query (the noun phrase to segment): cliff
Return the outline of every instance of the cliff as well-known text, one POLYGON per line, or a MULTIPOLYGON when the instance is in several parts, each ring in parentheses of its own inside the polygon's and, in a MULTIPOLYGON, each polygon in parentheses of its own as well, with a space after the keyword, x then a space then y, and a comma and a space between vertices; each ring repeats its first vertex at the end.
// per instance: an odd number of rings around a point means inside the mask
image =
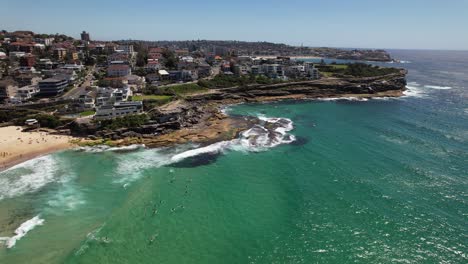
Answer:
POLYGON ((230 101, 234 100, 243 101, 261 101, 266 98, 273 99, 276 97, 282 99, 289 97, 294 99, 301 98, 344 97, 343 96, 373 97, 382 96, 398 96, 406 88, 406 71, 403 70, 397 73, 374 77, 356 78, 351 77, 335 78, 327 78, 318 80, 284 83, 268 85, 254 85, 221 89, 215 90, 209 93, 194 95, 187 98, 187 100, 192 102, 215 101, 221 102, 226 100, 230 101))
POLYGON ((113 130, 94 130, 87 127, 86 132, 94 139, 112 140, 112 144, 120 145, 143 144, 152 147, 158 147, 189 142, 198 142, 204 144, 212 142, 234 138, 242 131, 247 129, 260 121, 253 117, 228 117, 220 112, 220 106, 233 103, 272 101, 291 99, 296 100, 314 98, 347 97, 359 97, 364 98, 388 96, 393 97, 402 95, 406 85, 405 76, 407 72, 403 70, 397 73, 374 77, 358 78, 328 78, 316 80, 265 85, 253 85, 212 90, 204 93, 189 96, 183 100, 178 100, 152 110, 148 112, 149 122, 143 126, 124 128, 113 130))

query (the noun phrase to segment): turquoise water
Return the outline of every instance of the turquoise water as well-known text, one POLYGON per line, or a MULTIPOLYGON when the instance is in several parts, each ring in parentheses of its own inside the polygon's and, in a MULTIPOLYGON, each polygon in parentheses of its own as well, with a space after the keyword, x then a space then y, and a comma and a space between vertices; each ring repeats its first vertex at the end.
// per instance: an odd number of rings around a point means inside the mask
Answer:
POLYGON ((0 263, 399 263, 466 263, 468 258, 467 192, 468 188, 468 94, 465 87, 468 75, 451 67, 462 61, 460 54, 423 53, 402 51, 393 55, 412 62, 402 65, 410 69, 408 97, 397 99, 358 101, 315 101, 233 106, 228 110, 229 114, 287 118, 293 122, 294 129, 286 132, 284 144, 260 147, 245 146, 239 140, 209 147, 196 155, 188 150, 200 148, 193 145, 164 149, 141 149, 130 151, 68 151, 36 159, 0 174, 0 237, 11 237, 20 225, 37 216, 36 220, 29 223, 33 228, 10 248, 0 248, 0 263), (173 157, 181 153, 191 157, 175 164, 173 157), (296 140, 288 144, 288 136, 296 140))

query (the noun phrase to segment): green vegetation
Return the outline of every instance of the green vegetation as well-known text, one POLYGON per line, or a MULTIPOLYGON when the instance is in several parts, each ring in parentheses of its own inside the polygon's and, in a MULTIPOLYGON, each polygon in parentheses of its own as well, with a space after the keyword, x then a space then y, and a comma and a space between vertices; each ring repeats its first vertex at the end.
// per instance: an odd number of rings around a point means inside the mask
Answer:
POLYGON ((95 113, 95 111, 91 110, 87 111, 84 111, 80 113, 80 117, 84 117, 94 115, 95 113))
POLYGON ((197 84, 192 83, 190 84, 185 84, 166 86, 160 86, 158 87, 154 86, 150 86, 146 88, 143 92, 144 94, 149 95, 161 95, 180 96, 184 96, 184 95, 207 91, 208 89, 197 84))
POLYGON ((251 84, 271 84, 283 82, 277 79, 272 79, 262 75, 254 76, 256 75, 249 75, 239 76, 219 74, 210 80, 202 80, 198 81, 198 85, 202 87, 209 88, 226 88, 238 86, 243 86, 251 84))
POLYGON ((170 69, 174 69, 177 67, 178 59, 175 55, 176 54, 168 49, 165 49, 162 54, 164 58, 165 62, 165 66, 170 69))
POLYGON ((171 100, 172 96, 166 95, 135 95, 137 96, 133 96, 132 99, 134 101, 152 100, 164 101, 169 100, 171 100))
POLYGON ((158 106, 160 106, 170 102, 173 98, 173 96, 167 95, 136 95, 138 96, 133 96, 132 99, 134 101, 144 101, 143 106, 145 111, 148 111, 158 106))
POLYGON ((175 85, 164 88, 162 88, 177 95, 182 95, 189 94, 206 91, 207 89, 198 85, 199 84, 182 84, 178 85, 175 85))
POLYGON ((41 127, 51 128, 54 129, 64 124, 64 123, 60 118, 53 115, 45 114, 38 114, 34 115, 30 115, 15 119, 14 122, 15 125, 22 126, 24 125, 26 120, 29 119, 37 119, 41 127))
POLYGON ((338 77, 342 76, 365 77, 372 77, 386 75, 394 73, 398 73, 401 69, 393 68, 388 68, 376 66, 371 65, 363 63, 354 63, 352 64, 341 64, 319 65, 315 66, 320 70, 321 74, 327 77, 335 76, 338 77))
POLYGON ((104 120, 100 121, 101 126, 99 127, 102 129, 106 129, 113 130, 121 128, 132 128, 139 127, 147 123, 149 120, 148 116, 146 114, 142 114, 140 115, 131 115, 108 120, 104 120))

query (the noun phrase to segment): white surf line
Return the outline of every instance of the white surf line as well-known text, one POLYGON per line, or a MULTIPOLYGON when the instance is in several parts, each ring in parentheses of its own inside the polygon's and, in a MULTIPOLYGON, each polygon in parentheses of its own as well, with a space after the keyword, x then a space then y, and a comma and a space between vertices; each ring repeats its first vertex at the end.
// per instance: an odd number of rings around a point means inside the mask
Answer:
POLYGON ((15 231, 15 236, 8 238, 1 238, 5 241, 6 239, 6 243, 5 243, 7 248, 11 248, 15 246, 16 242, 26 235, 29 231, 33 230, 36 226, 43 225, 44 221, 44 219, 39 218, 39 215, 21 224, 15 231))

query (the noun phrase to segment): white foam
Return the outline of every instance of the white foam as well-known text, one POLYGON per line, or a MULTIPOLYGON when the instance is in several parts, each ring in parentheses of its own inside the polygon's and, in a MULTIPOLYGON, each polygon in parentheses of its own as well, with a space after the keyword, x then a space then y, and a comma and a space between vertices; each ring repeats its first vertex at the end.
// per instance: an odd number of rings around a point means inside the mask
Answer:
POLYGON ((407 85, 406 88, 407 89, 403 92, 404 96, 404 97, 408 97, 423 98, 427 97, 427 95, 424 90, 420 86, 412 85, 407 85))
POLYGON ((248 130, 242 132, 239 138, 227 141, 218 142, 207 146, 186 151, 172 156, 170 161, 173 163, 181 161, 188 158, 203 154, 212 153, 221 153, 228 150, 241 151, 249 151, 256 152, 261 151, 283 144, 291 143, 295 140, 294 136, 287 133, 293 129, 293 123, 291 120, 284 118, 268 118, 263 116, 259 116, 259 119, 265 122, 264 126, 273 126, 275 129, 268 129, 265 127, 260 125, 256 125, 248 130))
MULTIPOLYGON (((116 178, 114 182, 122 185, 128 187, 130 183, 138 179, 142 176, 142 172, 147 169, 152 168, 157 168, 171 163, 170 158, 173 154, 172 152, 166 153, 168 149, 162 148, 160 149, 147 149, 140 151, 129 153, 123 156, 117 157, 118 159, 116 171, 116 178)), ((177 149, 173 151, 178 151, 177 149)))
POLYGON ((15 231, 15 236, 11 237, 6 240, 6 247, 11 249, 14 245, 15 247, 16 242, 26 235, 29 231, 33 230, 36 226, 41 225, 43 225, 44 221, 45 220, 38 217, 40 216, 35 216, 35 217, 21 224, 15 231))
POLYGON ((453 88, 449 86, 445 86, 429 85, 424 85, 425 88, 433 89, 442 90, 448 90, 453 88))
POLYGON ((86 152, 95 153, 105 152, 112 151, 110 152, 128 151, 132 151, 137 150, 141 148, 145 148, 145 144, 133 144, 133 145, 118 147, 112 147, 105 145, 101 145, 90 147, 80 147, 75 150, 86 152))
POLYGON ((368 98, 354 97, 333 97, 331 98, 318 98, 315 100, 322 101, 362 101, 362 102, 370 100, 368 98))
POLYGON ((86 203, 82 193, 75 185, 70 182, 66 182, 60 188, 47 203, 51 207, 47 209, 48 213, 57 214, 61 214, 65 211, 71 211, 76 209, 80 206, 86 203))
POLYGON ((409 61, 402 60, 398 62, 402 64, 408 64, 413 62, 409 61))
POLYGON ((52 156, 46 156, 34 159, 33 159, 17 165, 6 170, 0 173, 0 200, 7 198, 11 198, 20 195, 36 191, 51 182, 55 181, 55 173, 57 164, 55 160, 52 156))
POLYGON ((197 156, 202 154, 211 153, 218 153, 230 147, 232 143, 231 141, 221 141, 223 142, 219 142, 206 146, 207 147, 198 148, 186 151, 179 154, 177 154, 171 157, 170 162, 175 163, 181 161, 187 158, 197 156))

